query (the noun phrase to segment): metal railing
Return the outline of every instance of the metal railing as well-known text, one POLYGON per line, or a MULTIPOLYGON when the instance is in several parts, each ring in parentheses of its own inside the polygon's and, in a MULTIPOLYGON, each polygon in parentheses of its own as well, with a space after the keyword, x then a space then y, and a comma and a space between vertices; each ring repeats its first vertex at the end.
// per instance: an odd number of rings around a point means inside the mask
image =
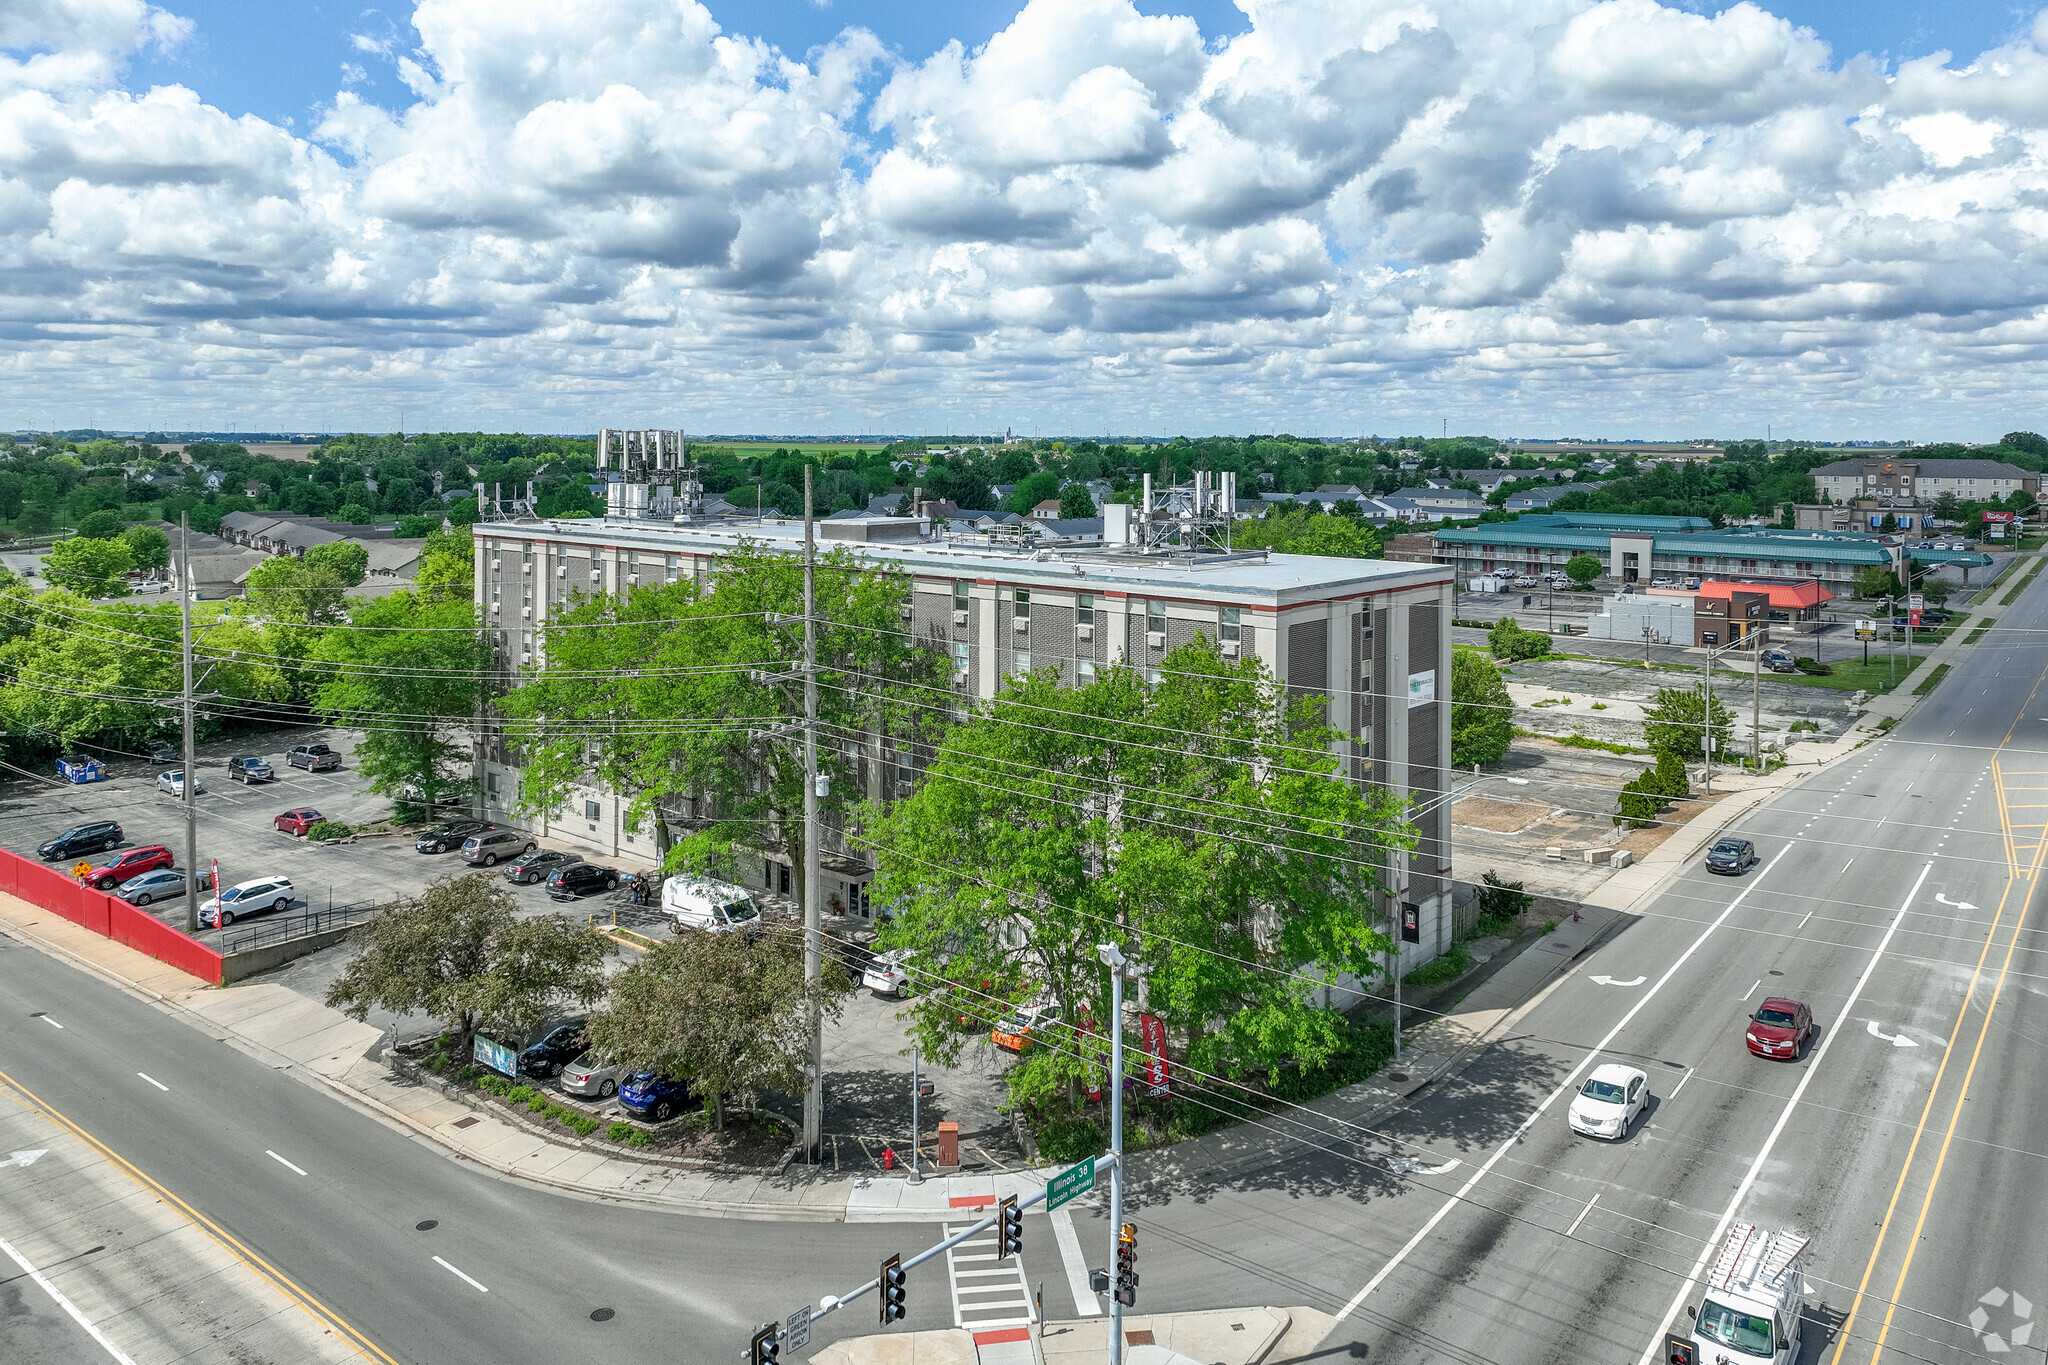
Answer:
POLYGON ((380 907, 374 904, 351 904, 278 916, 222 936, 216 943, 217 952, 228 955, 337 929, 353 927, 372 917, 380 907))

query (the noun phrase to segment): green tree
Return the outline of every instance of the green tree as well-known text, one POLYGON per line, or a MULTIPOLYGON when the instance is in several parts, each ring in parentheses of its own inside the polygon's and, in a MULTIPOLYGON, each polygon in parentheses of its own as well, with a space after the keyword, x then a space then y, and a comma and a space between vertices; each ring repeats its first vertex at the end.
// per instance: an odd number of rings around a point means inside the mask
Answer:
POLYGON ((1604 566, 1599 558, 1593 555, 1581 553, 1571 557, 1565 567, 1565 573, 1574 583, 1582 587, 1589 586, 1603 574, 1604 566))
POLYGON ((1961 520, 1961 503, 1954 492, 1943 492, 1934 502, 1932 512, 1935 517, 1944 521, 1953 522, 1961 520))
POLYGON ((1919 580, 1917 589, 1929 604, 1935 606, 1942 606, 1948 601, 1952 593, 1952 586, 1948 579, 1937 573, 1929 573, 1919 580))
POLYGON ((1060 504, 1059 511, 1061 518, 1072 519, 1086 519, 1096 517, 1098 512, 1087 487, 1083 483, 1075 482, 1067 485, 1059 491, 1060 504))
POLYGON ((337 520, 354 525, 369 525, 376 519, 376 513, 374 509, 364 504, 351 502, 340 507, 334 515, 337 520))
POLYGON ((470 757, 472 736, 485 700, 492 655, 475 608, 469 598, 434 598, 422 592, 403 591, 356 604, 346 625, 325 631, 311 656, 322 677, 314 703, 333 723, 366 731, 354 757, 372 789, 397 799, 402 789, 417 786, 429 807, 441 793, 458 788, 472 791, 479 777, 455 778, 453 768, 470 757))
POLYGON ((1514 734, 1512 700, 1496 664, 1482 652, 1471 648, 1456 648, 1453 653, 1452 684, 1452 763, 1459 767, 1497 762, 1508 750, 1514 734))
POLYGON ((75 536, 55 543, 44 559, 45 575, 51 584, 92 597, 124 597, 130 592, 126 576, 135 566, 134 554, 125 543, 116 539, 100 539, 75 536))
POLYGON ((136 568, 161 573, 169 567, 169 539, 165 532, 155 527, 137 525, 124 530, 119 538, 129 549, 136 568))
POLYGON ((716 1130, 723 1133, 728 1102, 749 1103, 754 1092, 764 1088, 799 1094, 803 1087, 812 1006, 826 1019, 836 1019, 851 984, 834 957, 827 955, 823 981, 814 988, 805 983, 802 941, 795 935, 724 933, 690 930, 655 946, 614 978, 607 1007, 592 1017, 587 1031, 593 1049, 628 1066, 686 1078, 712 1108, 716 1130))
POLYGON ((299 626, 327 627, 346 620, 344 581, 333 569, 312 561, 284 555, 265 560, 250 570, 244 583, 249 604, 266 618, 299 626))
POLYGON ((345 587, 353 587, 363 582, 367 574, 368 560, 367 548, 361 543, 353 541, 336 541, 309 548, 303 559, 304 564, 332 571, 345 587))
POLYGON ((1888 566, 1870 565, 1856 568, 1853 580, 1857 597, 1865 599, 1875 599, 1895 594, 1900 590, 1897 578, 1888 566))
POLYGON ((1644 712, 1645 738, 1649 748, 1660 755, 1668 753, 1685 762, 1703 761, 1704 756, 1703 741, 1707 724, 1710 719, 1717 750, 1726 746, 1734 718, 1718 696, 1713 697, 1710 717, 1706 704, 1706 693, 1700 688, 1658 689, 1655 704, 1644 712))
POLYGON ((1894 513, 1886 511, 1881 518, 1878 528, 1879 534, 1887 534, 1896 532, 1899 528, 1897 519, 1894 513))
POLYGON ((1378 869, 1415 840, 1399 802, 1379 788, 1349 781, 1330 750, 1339 736, 1321 724, 1321 698, 1291 699, 1257 659, 1224 661, 1204 636, 1166 656, 1158 685, 1119 665, 1082 688, 1063 688, 1050 671, 1014 678, 981 715, 950 730, 919 791, 873 821, 880 895, 896 908, 881 943, 912 951, 931 974, 909 1009, 912 1032, 928 1055, 953 1060, 1013 1005, 1041 997, 1060 1009, 1049 1047, 1031 1049, 1004 1075, 1014 1102, 1052 1104, 1100 1068, 1090 1056, 1111 1016, 1097 943, 1115 937, 1148 972, 1148 1009, 1161 1018, 1193 1069, 1276 1078, 1284 1065, 1315 1073, 1341 1054, 1350 1035, 1341 1013, 1323 1007, 1320 993, 1340 975, 1378 976, 1389 940, 1372 907, 1383 903, 1378 869), (1084 1043, 1075 1030, 1092 1019, 1095 1035, 1084 1043))
POLYGON ((1359 520, 1335 515, 1324 515, 1313 519, 1304 532, 1281 547, 1281 553, 1353 558, 1378 558, 1381 554, 1380 542, 1373 529, 1359 520))
MULTIPOLYGON (((552 618, 542 631, 543 664, 499 703, 526 749, 521 808, 538 811, 556 808, 575 787, 593 783, 628 795, 628 827, 652 825, 657 852, 669 866, 732 873, 728 852, 737 846, 786 857, 801 881, 804 784, 801 741, 785 722, 802 711, 802 681, 789 667, 802 653, 802 566, 797 556, 745 542, 723 558, 708 588, 691 581, 643 584, 624 595, 590 597, 552 618), (716 823, 675 849, 659 801, 669 795, 692 796, 716 823)), ((842 822, 883 747, 922 743, 944 691, 947 663, 936 648, 905 637, 899 609, 910 602, 909 576, 841 548, 821 556, 816 572, 820 719, 823 732, 843 738, 818 747, 821 770, 832 778, 824 804, 828 820, 842 822)))
POLYGON ((551 914, 522 919, 501 877, 479 872, 436 881, 417 894, 393 900, 352 935, 356 953, 327 991, 327 1004, 363 1021, 373 1007, 401 1015, 423 1013, 444 1022, 456 1036, 453 1055, 467 1062, 475 1034, 483 1028, 504 1032, 520 1043, 569 1006, 586 1005, 602 997, 607 983, 603 964, 615 945, 591 928, 551 914))
POLYGON ((106 540, 119 539, 126 525, 118 510, 100 510, 92 513, 81 519, 78 525, 78 536, 85 538, 106 540))
POLYGON ((1522 629, 1514 616, 1500 618, 1488 631, 1489 648, 1496 659, 1510 662, 1547 655, 1551 649, 1552 637, 1545 632, 1522 629))
POLYGON ((471 598, 474 586, 474 552, 472 531, 468 525, 457 525, 453 529, 431 531, 422 548, 420 565, 415 574, 415 581, 419 588, 436 596, 471 598))

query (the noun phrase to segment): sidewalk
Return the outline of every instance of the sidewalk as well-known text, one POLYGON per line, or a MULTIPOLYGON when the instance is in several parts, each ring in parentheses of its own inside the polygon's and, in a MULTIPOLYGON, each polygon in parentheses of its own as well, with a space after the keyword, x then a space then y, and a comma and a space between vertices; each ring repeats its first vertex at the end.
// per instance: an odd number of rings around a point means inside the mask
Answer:
MULTIPOLYGON (((1123 1321, 1128 1365, 1277 1365, 1306 1359, 1335 1324, 1331 1316, 1309 1308, 1256 1307, 1167 1314, 1130 1313, 1123 1321)), ((964 1329, 883 1334, 846 1339, 824 1347, 810 1358, 818 1365, 1092 1365, 1106 1357, 1108 1324, 1104 1318, 1046 1322, 1041 1337, 978 1342, 964 1329)))

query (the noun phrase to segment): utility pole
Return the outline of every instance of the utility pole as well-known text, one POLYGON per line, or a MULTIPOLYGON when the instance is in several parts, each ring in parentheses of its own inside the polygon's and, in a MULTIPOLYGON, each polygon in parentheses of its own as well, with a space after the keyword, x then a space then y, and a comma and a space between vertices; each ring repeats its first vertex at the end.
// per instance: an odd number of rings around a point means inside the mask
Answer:
POLYGON ((1711 784, 1713 769, 1713 743, 1711 727, 1711 712, 1712 702, 1711 679, 1715 649, 1712 645, 1707 647, 1703 671, 1703 749, 1705 760, 1705 769, 1703 783, 1703 795, 1711 798, 1711 784))
POLYGON ((921 1078, 920 1071, 921 1055, 920 1048, 914 1043, 913 1050, 912 1120, 909 1184, 914 1185, 922 1184, 923 1179, 919 1166, 919 1146, 921 1139, 921 1121, 920 1112, 921 1078))
POLYGON ((185 813, 185 844, 187 879, 186 904, 186 932, 195 935, 199 928, 197 885, 198 870, 196 848, 196 797, 194 723, 194 691, 191 612, 192 585, 189 556, 189 513, 180 512, 180 584, 182 693, 181 697, 183 788, 182 794, 185 813))
POLYGON ((805 777, 803 878, 804 964, 806 986, 811 995, 808 1010, 809 1055, 803 1113, 803 1141, 806 1161, 815 1165, 822 1157, 823 1057, 822 1014, 816 994, 821 987, 823 962, 819 859, 820 799, 823 793, 817 758, 818 696, 816 666, 815 533, 813 498, 813 467, 806 462, 804 477, 804 691, 805 725, 803 747, 805 777))
MULTIPOLYGON (((1123 1224, 1123 1194, 1122 1137, 1123 1108, 1122 1019, 1123 983, 1126 958, 1116 943, 1104 943, 1097 946, 1098 957, 1110 968, 1112 1004, 1110 1026, 1110 1153, 1113 1161, 1110 1192, 1111 1263, 1115 1263, 1117 1243, 1123 1224)), ((1109 1309, 1107 1365, 1122 1365, 1124 1343, 1122 1299, 1113 1292, 1109 1309)))
POLYGON ((1760 696, 1761 652, 1763 645, 1763 636, 1753 629, 1752 655, 1753 660, 1752 733, 1752 770, 1761 771, 1760 748, 1760 696))

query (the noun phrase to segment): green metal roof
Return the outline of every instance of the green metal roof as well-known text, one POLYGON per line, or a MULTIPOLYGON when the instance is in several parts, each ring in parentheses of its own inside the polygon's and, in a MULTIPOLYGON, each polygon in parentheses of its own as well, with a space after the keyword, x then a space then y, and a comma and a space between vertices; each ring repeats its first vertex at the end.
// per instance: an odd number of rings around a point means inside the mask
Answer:
MULTIPOLYGON (((1797 562, 1801 561, 1856 565, 1881 565, 1891 563, 1886 548, 1870 540, 1792 532, 1769 536, 1752 533, 1661 533, 1651 534, 1653 553, 1797 562)), ((1610 549, 1612 535, 1628 531, 1529 524, 1529 520, 1436 531, 1435 540, 1441 544, 1581 549, 1603 554, 1610 549)))

